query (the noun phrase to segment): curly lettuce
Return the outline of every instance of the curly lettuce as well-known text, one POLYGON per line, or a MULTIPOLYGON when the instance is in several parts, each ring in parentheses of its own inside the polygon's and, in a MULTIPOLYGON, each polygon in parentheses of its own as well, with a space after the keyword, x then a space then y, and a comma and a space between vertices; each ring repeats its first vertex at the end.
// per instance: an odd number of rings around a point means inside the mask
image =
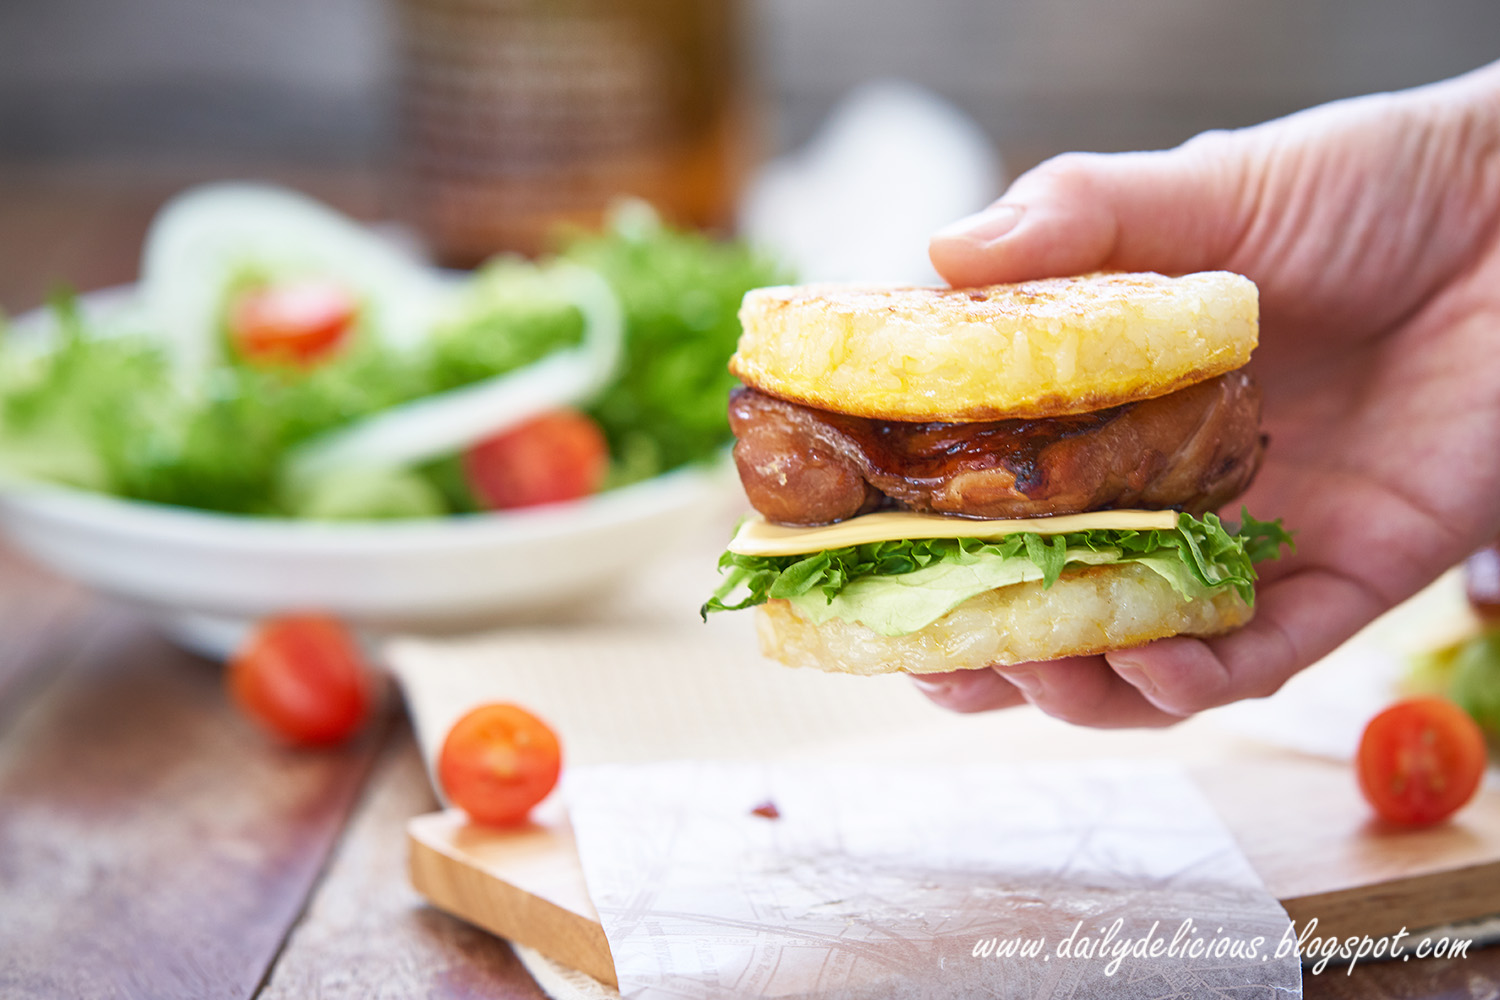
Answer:
POLYGON ((1054 535, 1019 533, 991 541, 976 539, 907 539, 864 544, 792 556, 748 556, 726 551, 719 564, 724 577, 719 588, 700 610, 705 619, 710 612, 740 610, 778 599, 789 601, 808 619, 820 624, 834 617, 863 623, 884 635, 899 635, 918 630, 979 593, 1022 582, 1039 581, 1048 589, 1068 567, 1136 563, 1160 575, 1184 600, 1195 600, 1224 587, 1233 587, 1247 603, 1254 604, 1255 563, 1279 557, 1283 547, 1294 547, 1291 536, 1278 521, 1258 521, 1244 509, 1239 524, 1227 524, 1211 513, 1198 518, 1182 513, 1175 528, 1160 530, 1095 529, 1054 535))

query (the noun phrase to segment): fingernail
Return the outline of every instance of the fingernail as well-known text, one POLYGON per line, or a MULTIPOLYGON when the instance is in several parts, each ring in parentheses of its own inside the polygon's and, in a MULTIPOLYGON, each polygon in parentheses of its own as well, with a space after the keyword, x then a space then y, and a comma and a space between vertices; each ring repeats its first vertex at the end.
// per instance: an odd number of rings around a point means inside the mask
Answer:
POLYGON ((998 203, 946 226, 934 233, 934 239, 963 239, 980 243, 988 243, 1000 239, 1016 227, 1024 213, 1024 205, 998 203))
POLYGON ((950 678, 931 678, 918 674, 911 674, 911 679, 915 685, 925 692, 931 694, 938 694, 946 691, 953 685, 950 678))
POLYGON ((1155 692, 1155 686, 1143 669, 1134 663, 1115 658, 1111 660, 1110 665, 1116 673, 1144 694, 1149 696, 1155 692))
POLYGON ((1019 689, 1027 696, 1037 695, 1041 691, 1042 683, 1038 675, 1029 671, 1017 671, 1015 672, 1002 672, 1001 676, 1008 682, 1019 689))

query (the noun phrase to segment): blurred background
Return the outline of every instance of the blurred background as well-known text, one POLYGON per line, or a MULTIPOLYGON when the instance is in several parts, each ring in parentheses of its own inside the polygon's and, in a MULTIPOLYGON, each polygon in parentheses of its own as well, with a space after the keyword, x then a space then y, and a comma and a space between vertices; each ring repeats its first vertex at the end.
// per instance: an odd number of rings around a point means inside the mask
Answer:
MULTIPOLYGON (((364 217, 411 214, 414 136, 411 104, 465 87, 470 95, 506 81, 474 75, 457 83, 432 68, 434 60, 456 66, 518 37, 498 19, 549 5, 500 0, 9 0, 0 5, 0 306, 12 312, 34 306, 58 277, 83 288, 131 279, 142 231, 164 197, 190 182, 227 175, 284 180, 364 217), (472 29, 489 17, 492 36, 472 29)), ((1175 0, 1019 2, 980 0, 746 0, 735 28, 704 27, 746 51, 750 101, 731 124, 732 154, 751 162, 804 144, 850 87, 878 78, 909 80, 945 97, 973 118, 998 148, 1008 177, 1063 149, 1149 148, 1174 144, 1205 128, 1239 126, 1333 98, 1430 82, 1480 65, 1500 54, 1500 5, 1490 0, 1265 0, 1252 4, 1175 0)), ((729 54, 716 54, 681 85, 710 101, 729 54)), ((648 19, 673 5, 634 3, 648 19)), ((447 149, 448 169, 474 149, 447 149)))

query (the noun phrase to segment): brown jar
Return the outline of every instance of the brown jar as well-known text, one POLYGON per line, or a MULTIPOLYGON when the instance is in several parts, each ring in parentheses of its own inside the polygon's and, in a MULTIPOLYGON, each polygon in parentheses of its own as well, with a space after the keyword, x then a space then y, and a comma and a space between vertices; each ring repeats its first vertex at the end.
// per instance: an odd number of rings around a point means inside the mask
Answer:
POLYGON ((740 0, 398 0, 402 57, 399 96, 402 192, 407 212, 441 263, 468 267, 499 251, 541 252, 560 223, 597 226, 611 201, 628 194, 646 199, 670 222, 713 229, 728 228, 746 159, 747 102, 740 0))

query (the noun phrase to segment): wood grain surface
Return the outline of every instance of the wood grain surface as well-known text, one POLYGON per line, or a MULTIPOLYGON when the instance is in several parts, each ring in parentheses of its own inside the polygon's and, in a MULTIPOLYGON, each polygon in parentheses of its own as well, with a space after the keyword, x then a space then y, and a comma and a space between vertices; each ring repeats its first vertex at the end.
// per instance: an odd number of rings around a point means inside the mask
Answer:
MULTIPOLYGON (((243 725, 223 702, 217 669, 168 646, 129 611, 88 596, 21 562, 0 547, 0 998, 410 997, 449 1000, 482 996, 534 1000, 540 993, 504 943, 421 905, 405 885, 403 822, 432 806, 406 724, 400 720, 349 753, 301 754, 276 748, 243 725)), ((203 165, 167 173, 109 164, 82 169, 0 164, 0 305, 11 312, 37 305, 53 282, 65 279, 84 289, 130 278, 144 225, 160 201, 182 183, 243 172, 203 165)), ((1500 997, 1500 947, 1459 960, 1369 964, 1347 977, 1335 969, 1305 981, 1310 998, 1500 997)), ((368 172, 282 172, 281 176, 362 215, 377 207, 379 186, 368 172)))
POLYGON ((16 714, 0 745, 0 996, 207 998, 252 996, 302 908, 364 779, 374 752, 374 740, 336 754, 306 754, 274 747, 238 719, 224 700, 217 667, 176 650, 128 613, 100 604, 86 619, 67 626, 82 637, 71 661, 47 666, 62 672, 16 714))
POLYGON ((577 857, 573 831, 564 811, 558 807, 536 817, 523 829, 502 834, 468 823, 461 811, 451 810, 419 816, 407 824, 411 884, 439 908, 500 936, 533 948, 570 969, 578 970, 611 987, 619 986, 609 945, 589 896, 577 857))
POLYGON ((80 588, 44 576, 22 564, 17 557, 0 547, 0 727, 4 726, 8 707, 19 702, 19 689, 30 683, 46 683, 48 667, 65 659, 76 645, 81 632, 71 626, 89 604, 80 588))
POLYGON ((495 1000, 540 1000, 544 997, 506 944, 425 904, 407 882, 404 824, 413 815, 433 808, 434 802, 411 731, 403 724, 391 734, 361 803, 303 919, 289 939, 261 997, 265 1000, 364 1000, 371 997, 491 998, 495 1000))
POLYGON ((1452 822, 1418 830, 1393 828, 1373 820, 1346 766, 1287 753, 1274 753, 1260 759, 1223 762, 1194 769, 1198 783, 1236 837, 1247 858, 1299 926, 1316 917, 1318 934, 1381 936, 1495 915, 1500 909, 1500 792, 1485 788, 1452 822))

